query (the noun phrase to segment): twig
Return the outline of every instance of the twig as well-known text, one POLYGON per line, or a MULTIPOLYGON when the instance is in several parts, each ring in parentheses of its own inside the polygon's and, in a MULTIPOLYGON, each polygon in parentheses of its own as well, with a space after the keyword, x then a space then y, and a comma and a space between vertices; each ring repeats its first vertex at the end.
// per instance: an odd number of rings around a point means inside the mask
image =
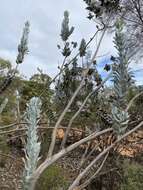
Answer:
POLYGON ((81 190, 86 187, 88 186, 86 185, 89 185, 93 179, 97 176, 103 167, 106 161, 109 154, 109 152, 108 152, 103 160, 101 164, 95 173, 86 181, 81 185, 77 188, 79 188, 79 190, 81 190))
POLYGON ((0 130, 3 129, 12 127, 16 125, 17 125, 17 123, 13 123, 8 125, 2 126, 0 126, 0 130))
POLYGON ((82 161, 80 168, 83 166, 83 165, 89 158, 92 154, 97 148, 99 145, 98 143, 89 153, 86 158, 82 161))
POLYGON ((126 111, 128 111, 136 99, 143 94, 143 91, 139 93, 132 98, 127 106, 126 111))
POLYGON ((91 145, 91 142, 88 142, 88 143, 83 155, 82 156, 80 163, 80 168, 81 168, 84 162, 89 149, 91 145))
POLYGON ((11 159, 15 160, 16 158, 13 157, 13 156, 2 153, 0 153, 1 156, 10 158, 11 159))

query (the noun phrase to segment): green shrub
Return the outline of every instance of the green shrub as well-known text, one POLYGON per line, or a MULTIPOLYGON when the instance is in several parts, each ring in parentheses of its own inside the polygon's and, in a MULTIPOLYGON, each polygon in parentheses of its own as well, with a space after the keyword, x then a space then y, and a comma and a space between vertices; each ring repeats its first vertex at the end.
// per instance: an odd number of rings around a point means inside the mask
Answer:
POLYGON ((1 136, 0 137, 0 152, 4 153, 5 154, 9 154, 10 150, 9 146, 7 145, 6 138, 1 136))
POLYGON ((137 163, 129 163, 129 161, 125 161, 123 166, 124 176, 123 182, 121 186, 121 190, 142 190, 143 188, 143 166, 137 163))
POLYGON ((67 188, 67 183, 61 168, 56 165, 53 165, 46 169, 46 170, 42 175, 37 183, 36 188, 36 190, 61 190, 59 189, 63 190, 66 190, 67 188))
POLYGON ((3 139, 5 138, 0 136, 0 153, 5 154, 3 155, 0 154, 0 168, 4 168, 7 161, 7 157, 3 156, 9 154, 10 150, 6 143, 5 139, 3 139))

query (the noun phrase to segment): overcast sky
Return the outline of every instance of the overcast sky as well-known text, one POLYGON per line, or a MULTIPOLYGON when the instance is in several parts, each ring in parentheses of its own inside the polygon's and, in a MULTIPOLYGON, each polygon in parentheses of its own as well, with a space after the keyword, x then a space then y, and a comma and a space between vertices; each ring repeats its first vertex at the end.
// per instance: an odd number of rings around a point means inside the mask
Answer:
MULTIPOLYGON (((92 22, 91 22, 86 18, 87 14, 83 0, 4 0, 0 0, 1 5, 0 8, 0 33, 1 31, 0 40, 0 57, 7 59, 14 63, 17 53, 17 45, 19 42, 22 33, 22 29, 26 20, 29 20, 31 25, 30 29, 29 44, 29 53, 26 58, 24 62, 20 67, 20 72, 26 76, 29 77, 35 73, 38 66, 42 69, 52 77, 58 72, 57 65, 61 63, 61 59, 60 54, 57 48, 57 44, 61 42, 59 34, 61 29, 61 24, 63 17, 63 12, 67 9, 70 13, 70 25, 75 26, 75 30, 72 39, 79 42, 83 37, 87 40, 95 33, 96 29, 96 25, 92 22)), ((100 50, 99 55, 107 54, 109 58, 109 56, 115 53, 112 41, 112 35, 106 35, 103 42, 100 50)), ((96 47, 96 40, 92 43, 91 49, 95 49, 93 48, 96 47)), ((138 74, 139 81, 143 83, 142 75, 138 74)), ((139 65, 138 68, 143 67, 139 65)))

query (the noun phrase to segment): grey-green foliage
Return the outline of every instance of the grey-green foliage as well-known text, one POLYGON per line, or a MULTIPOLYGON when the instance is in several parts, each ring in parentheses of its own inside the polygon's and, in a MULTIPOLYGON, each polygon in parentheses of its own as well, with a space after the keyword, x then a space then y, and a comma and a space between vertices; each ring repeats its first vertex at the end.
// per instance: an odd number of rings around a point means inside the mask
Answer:
POLYGON ((119 107, 118 107, 113 104, 112 106, 112 110, 113 122, 114 120, 113 126, 114 130, 118 136, 119 137, 123 134, 124 134, 125 131, 127 127, 129 119, 129 115, 127 111, 124 110, 119 107))
POLYGON ((0 108, 0 115, 2 113, 6 106, 8 102, 8 98, 5 98, 3 102, 1 103, 0 108))
POLYGON ((30 188, 30 184, 31 178, 34 173, 34 172, 36 169, 39 158, 40 148, 40 142, 38 142, 38 137, 37 132, 38 122, 40 117, 41 107, 41 101, 39 98, 35 97, 33 97, 30 101, 27 107, 25 115, 25 120, 28 124, 27 125, 27 143, 25 149, 25 153, 26 155, 24 160, 25 166, 23 184, 23 188, 24 190, 28 190, 30 188))
POLYGON ((81 57, 85 56, 86 52, 86 42, 84 38, 81 40, 81 41, 79 49, 80 54, 80 58, 81 57))
POLYGON ((132 82, 132 74, 129 69, 129 57, 128 48, 126 48, 126 43, 125 36, 123 30, 123 25, 122 21, 118 20, 116 26, 116 32, 114 40, 115 46, 118 51, 118 56, 114 61, 113 72, 113 76, 114 88, 115 98, 112 105, 112 114, 114 122, 114 126, 113 124, 114 129, 118 136, 122 135, 125 131, 126 130, 129 119, 129 115, 125 108, 126 108, 127 102, 126 98, 127 92, 132 82))
POLYGON ((61 33, 61 37, 63 41, 67 41, 67 40, 72 33, 73 33, 74 29, 73 25, 70 29, 69 26, 69 13, 70 12, 66 11, 64 13, 64 18, 62 24, 61 33))
POLYGON ((64 46, 63 45, 63 49, 59 44, 57 46, 60 51, 61 49, 61 47, 62 49, 62 51, 61 52, 64 57, 66 57, 63 59, 67 60, 65 59, 70 56, 72 52, 77 46, 78 45, 77 42, 71 41, 70 43, 69 38, 70 37, 74 30, 74 29, 73 25, 72 27, 69 27, 69 15, 68 11, 65 11, 64 14, 64 18, 62 22, 61 31, 61 35, 60 33, 64 46))
POLYGON ((25 23, 25 26, 23 30, 23 34, 19 45, 18 46, 18 55, 16 61, 17 64, 19 64, 23 62, 25 54, 29 53, 28 52, 28 41, 29 29, 30 25, 28 21, 25 23))
POLYGON ((14 78, 17 73, 17 69, 18 65, 22 63, 24 59, 25 54, 29 53, 28 52, 28 42, 29 26, 30 26, 28 21, 27 23, 26 21, 25 25, 20 43, 18 46, 18 54, 16 60, 16 62, 17 64, 15 69, 12 69, 10 65, 6 78, 4 78, 4 80, 0 86, 0 94, 1 94, 9 87, 12 82, 14 78))

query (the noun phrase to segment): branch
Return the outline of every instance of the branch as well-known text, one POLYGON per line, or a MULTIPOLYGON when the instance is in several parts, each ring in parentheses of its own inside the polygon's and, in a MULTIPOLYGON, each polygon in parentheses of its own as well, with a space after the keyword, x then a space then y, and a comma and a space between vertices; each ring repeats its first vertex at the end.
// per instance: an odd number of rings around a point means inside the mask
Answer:
POLYGON ((13 123, 13 124, 6 125, 4 126, 0 126, 0 130, 7 128, 8 128, 18 125, 17 123, 13 123))
POLYGON ((84 162, 89 149, 91 145, 91 141, 87 143, 87 146, 82 156, 80 163, 80 168, 81 168, 84 162))
POLYGON ((81 185, 77 188, 79 188, 79 190, 85 189, 83 188, 87 187, 87 184, 88 186, 95 177, 96 177, 103 167, 106 161, 109 154, 109 152, 108 152, 105 157, 101 164, 95 173, 86 181, 81 185))
POLYGON ((126 133, 112 144, 113 145, 108 146, 105 150, 102 151, 104 152, 102 152, 89 164, 83 172, 78 175, 78 176, 71 185, 68 190, 72 190, 78 185, 80 181, 93 166, 94 165, 96 164, 98 160, 99 160, 108 152, 117 144, 122 141, 122 140, 128 136, 132 133, 139 129, 139 128, 143 126, 143 120, 141 123, 131 130, 126 133))
POLYGON ((33 176, 31 180, 33 181, 33 190, 35 186, 37 181, 40 176, 44 171, 45 169, 55 162, 66 154, 70 152, 78 147, 83 144, 96 138, 97 137, 102 135, 106 133, 112 132, 114 130, 111 128, 98 132, 95 132, 87 137, 86 137, 75 143, 71 145, 66 148, 63 149, 54 155, 50 157, 47 157, 45 161, 38 167, 33 176))
POLYGON ((132 98, 127 106, 126 111, 128 111, 136 99, 143 94, 143 91, 139 93, 132 98))
MULTIPOLYGON (((19 128, 21 129, 17 128, 16 129, 8 130, 9 131, 4 131, 0 132, 0 135, 2 135, 16 132, 21 131, 25 131, 28 129, 26 128, 19 128)), ((36 129, 41 130, 45 130, 54 129, 54 127, 39 127, 36 129)), ((75 128, 71 128, 71 130, 80 132, 85 133, 87 133, 85 131, 75 128)), ((59 129, 64 129, 65 131, 67 127, 61 127, 63 126, 59 127, 59 129)), ((16 122, 15 126, 19 125, 19 124, 18 122, 17 124, 16 122)), ((21 124, 25 124, 24 125, 29 123, 20 123, 21 124)), ((11 124, 11 126, 14 126, 14 124, 11 124)), ((10 125, 8 126, 4 126, 6 127, 10 127, 10 125)))
POLYGON ((97 148, 99 145, 98 143, 95 147, 94 145, 94 147, 89 153, 85 159, 83 159, 80 167, 80 169, 83 165, 89 158, 92 154, 97 148))

